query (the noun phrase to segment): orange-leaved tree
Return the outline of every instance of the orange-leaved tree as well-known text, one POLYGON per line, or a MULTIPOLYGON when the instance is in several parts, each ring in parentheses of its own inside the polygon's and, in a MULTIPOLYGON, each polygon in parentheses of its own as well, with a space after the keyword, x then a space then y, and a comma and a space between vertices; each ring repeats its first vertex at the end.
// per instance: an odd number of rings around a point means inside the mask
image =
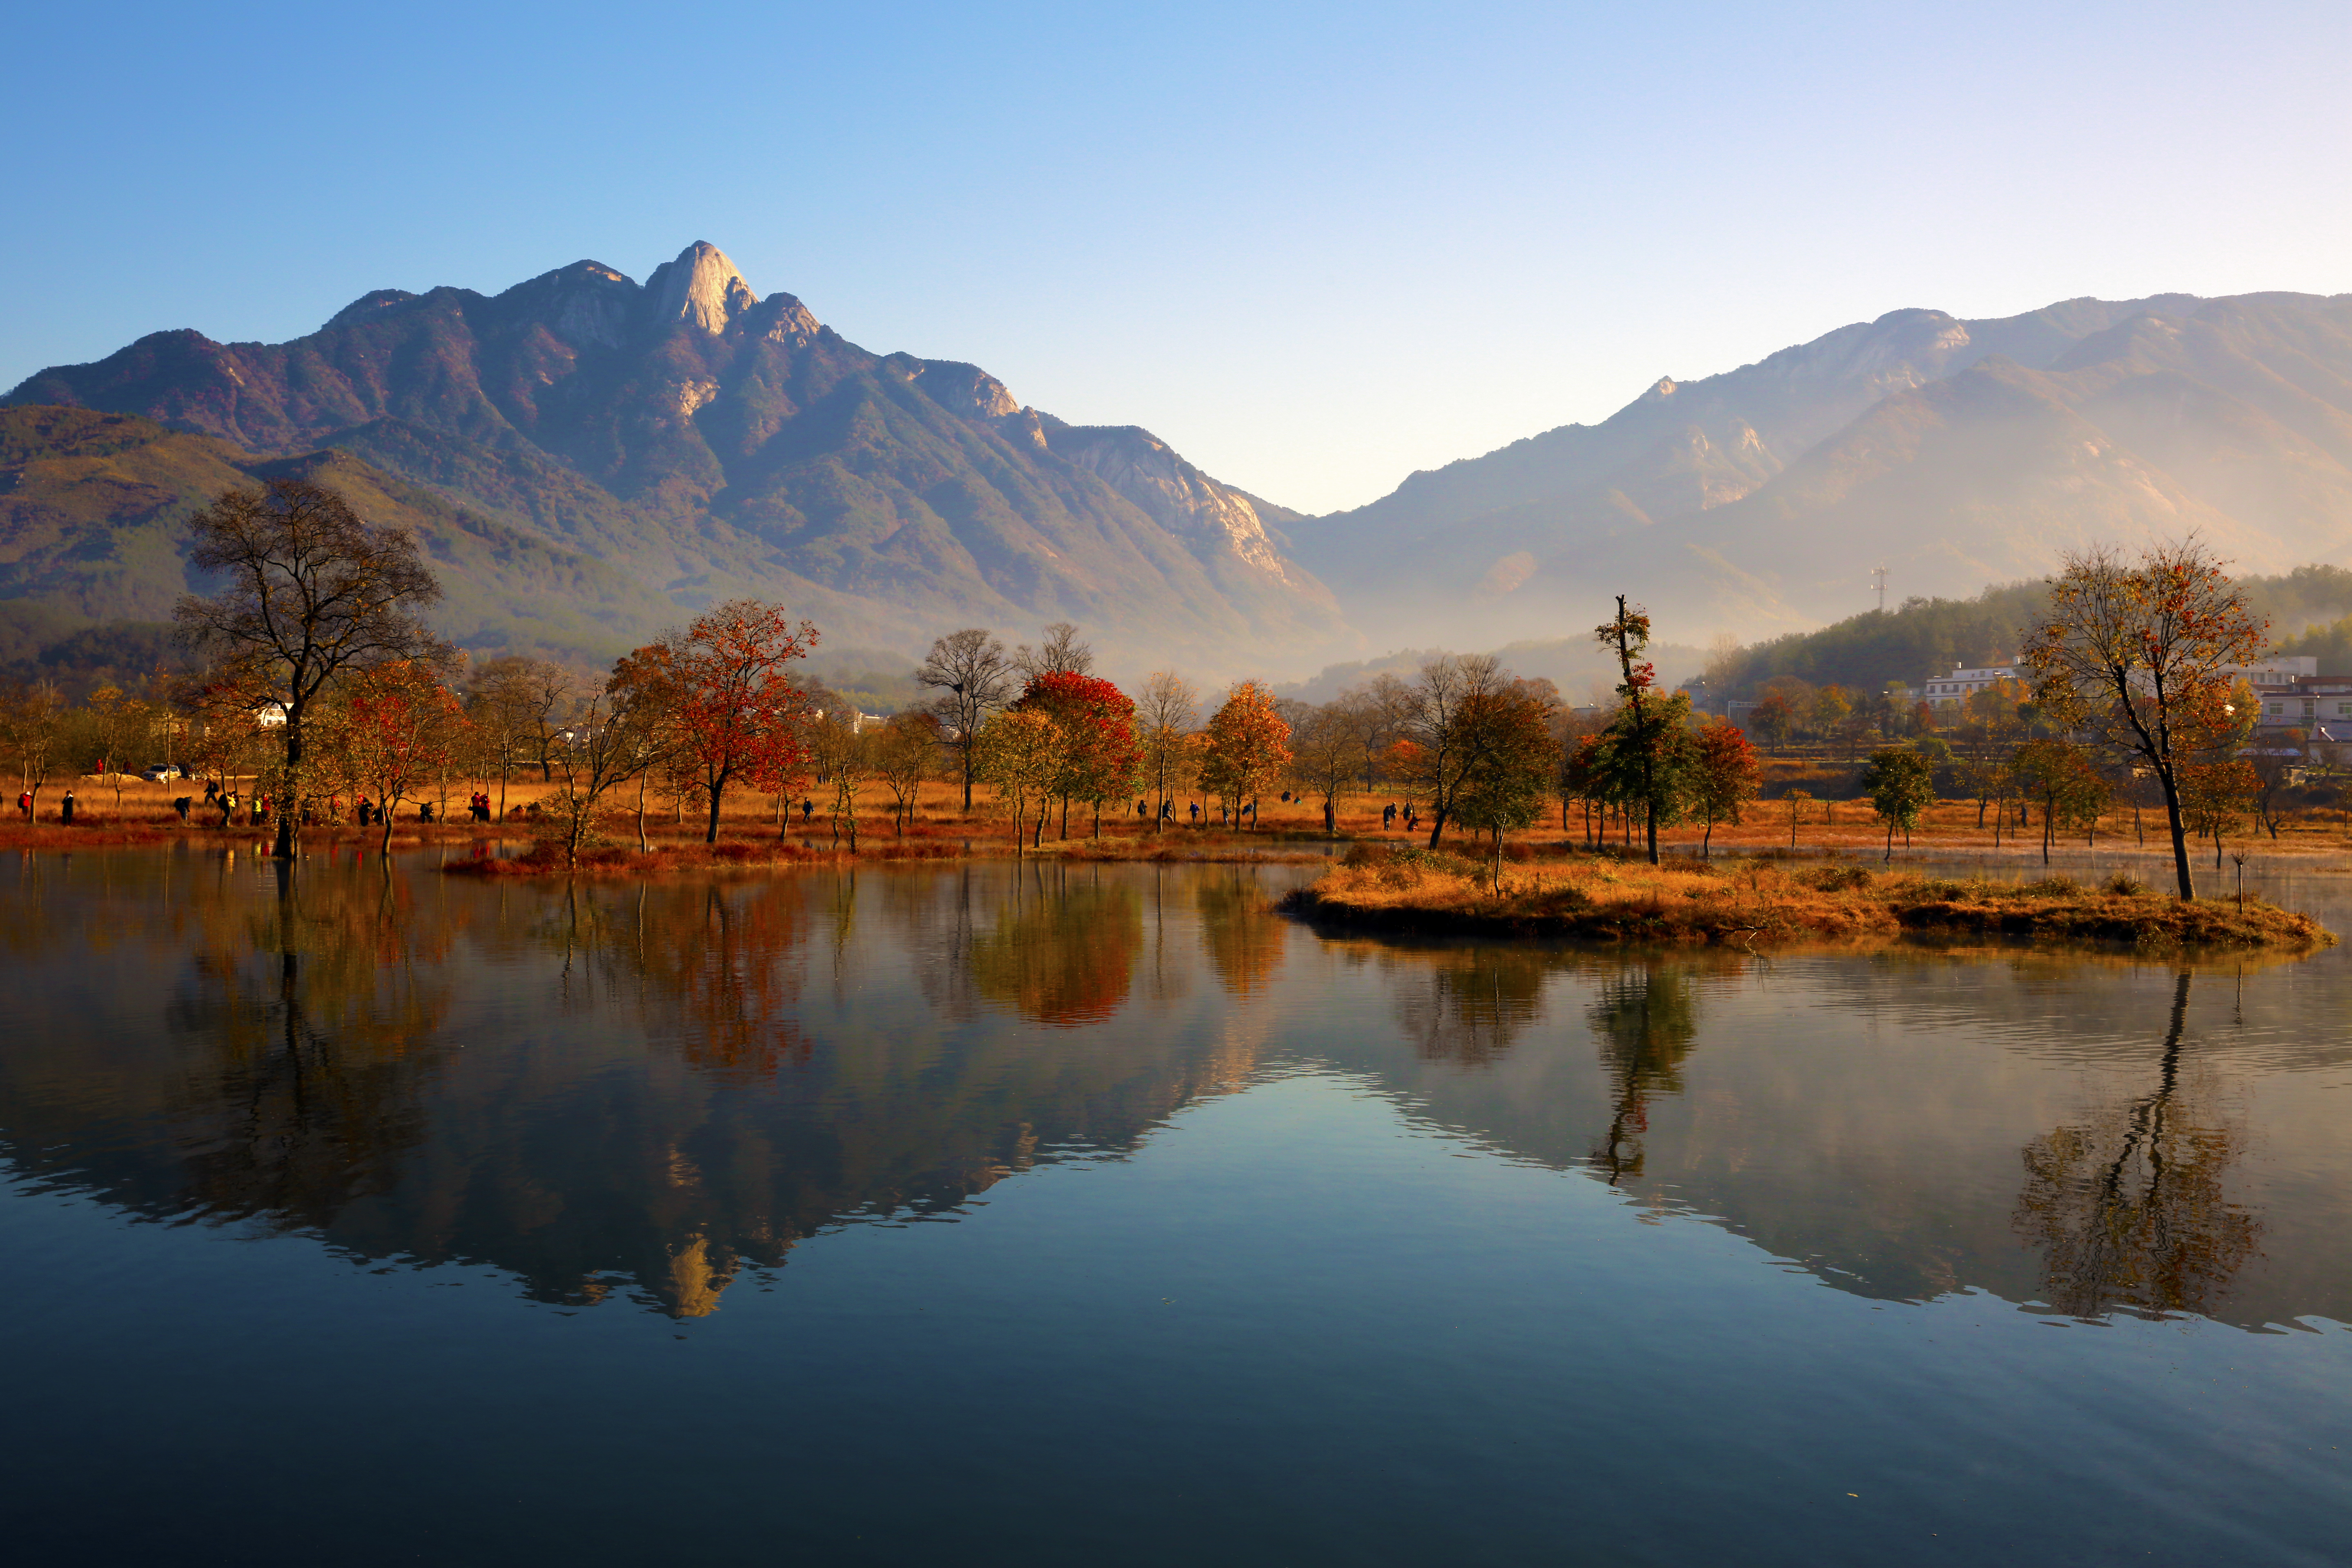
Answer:
POLYGON ((464 753, 468 721, 457 697, 446 688, 434 667, 416 660, 397 660, 364 668, 352 678, 341 711, 333 715, 328 734, 331 772, 373 797, 379 812, 382 850, 388 852, 394 810, 403 800, 421 797, 423 790, 464 753))
POLYGON ((639 712, 659 711, 675 742, 676 763, 705 795, 708 807, 706 843, 716 843, 725 790, 738 781, 774 787, 806 772, 807 753, 800 726, 804 695, 786 673, 789 661, 804 658, 818 641, 817 629, 806 620, 794 625, 782 607, 740 598, 713 607, 686 627, 623 658, 608 687, 613 696, 639 712))
POLYGON ((1689 782, 1692 804, 1705 825, 1701 858, 1710 857, 1712 828, 1718 820, 1739 824, 1744 805, 1757 796, 1760 782, 1760 764, 1755 751, 1741 729, 1719 719, 1703 725, 1696 734, 1689 782))
POLYGON ((1114 797, 1123 799, 1134 785, 1142 760, 1136 734, 1136 705, 1111 682, 1073 670, 1045 670, 1031 679, 1015 708, 1045 711, 1054 719, 1060 731, 1060 749, 1051 789, 1062 801, 1062 837, 1068 837, 1068 805, 1073 799, 1092 805, 1095 815, 1094 836, 1098 837, 1102 803, 1114 797))
POLYGON ((1272 695, 1253 680, 1235 683, 1208 726, 1201 753, 1200 784, 1228 805, 1236 821, 1243 806, 1274 785, 1290 763, 1289 727, 1277 711, 1272 695))

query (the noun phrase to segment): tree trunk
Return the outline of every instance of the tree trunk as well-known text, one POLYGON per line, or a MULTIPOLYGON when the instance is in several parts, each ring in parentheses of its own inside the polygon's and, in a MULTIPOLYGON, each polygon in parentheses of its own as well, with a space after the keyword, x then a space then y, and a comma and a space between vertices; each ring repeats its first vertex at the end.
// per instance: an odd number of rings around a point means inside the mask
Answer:
POLYGON ((706 838, 706 844, 715 844, 719 829, 724 786, 723 782, 713 784, 709 792, 709 803, 706 838))
POLYGON ((649 843, 646 827, 646 798, 647 784, 647 773, 640 771, 636 804, 636 820, 640 854, 649 853, 649 843))
POLYGON ((295 826, 300 802, 300 768, 302 758, 301 716, 299 700, 288 703, 285 742, 287 753, 284 792, 287 798, 279 803, 273 854, 280 861, 291 861, 296 854, 295 826))
POLYGON ((2176 782, 2168 767, 2160 765, 2155 770, 2166 809, 2175 863, 2178 897, 2184 900, 2194 900, 2193 875, 2189 860, 2180 803, 2176 782))

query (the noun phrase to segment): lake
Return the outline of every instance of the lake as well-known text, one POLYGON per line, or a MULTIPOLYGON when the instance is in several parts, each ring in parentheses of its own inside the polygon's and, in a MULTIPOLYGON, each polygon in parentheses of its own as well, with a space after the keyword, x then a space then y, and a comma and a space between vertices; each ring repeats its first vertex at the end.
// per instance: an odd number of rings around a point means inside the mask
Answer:
MULTIPOLYGON (((825 1563, 2340 1563, 2352 1531, 2352 956, 2194 963, 2051 952, 1642 953, 1328 939, 1266 909, 1307 868, 975 865, 576 888, 441 876, 437 853, 380 864, 321 853, 295 867, 186 847, 23 857, 0 878, 0 1160, 5 1540, 17 1563, 596 1563, 753 1555, 825 1563)), ((2264 885, 2352 931, 2352 877, 2309 875, 2264 885)))

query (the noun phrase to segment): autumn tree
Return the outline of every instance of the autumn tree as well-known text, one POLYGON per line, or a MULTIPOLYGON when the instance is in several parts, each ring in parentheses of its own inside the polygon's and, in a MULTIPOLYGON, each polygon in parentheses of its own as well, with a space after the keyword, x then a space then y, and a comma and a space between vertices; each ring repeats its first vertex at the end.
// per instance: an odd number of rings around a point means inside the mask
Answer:
POLYGON ((875 774, 877 731, 865 730, 856 706, 836 700, 829 702, 823 712, 813 714, 804 728, 810 764, 830 790, 828 811, 834 846, 838 846, 845 833, 850 851, 856 853, 858 795, 875 774))
POLYGON ((1757 796, 1760 782, 1760 763, 1742 730, 1720 719, 1702 725, 1694 736, 1690 777, 1691 805, 1705 825, 1701 858, 1710 858, 1712 827, 1719 821, 1739 824, 1744 805, 1757 796))
POLYGON ((415 612, 440 600, 441 590, 404 529, 367 524, 336 491, 300 480, 272 479, 262 489, 227 489, 188 520, 191 567, 226 577, 226 586, 209 597, 184 595, 173 611, 184 644, 237 666, 283 710, 283 802, 278 816, 276 854, 289 859, 305 793, 306 724, 312 707, 333 680, 344 674, 401 660, 443 668, 454 659, 454 649, 427 630, 415 612))
POLYGON ((893 796, 893 822, 898 836, 903 837, 912 823, 921 785, 933 773, 941 739, 940 722, 933 713, 910 709, 891 716, 877 736, 875 748, 875 770, 893 796))
POLYGON ((1505 834, 1532 825, 1542 812, 1555 780, 1556 746, 1549 720, 1558 700, 1549 682, 1513 681, 1496 689, 1476 693, 1463 706, 1458 752, 1464 762, 1452 800, 1456 821, 1469 831, 1489 835, 1495 875, 1498 876, 1505 834))
POLYGON ((963 773, 963 810, 971 809, 972 785, 978 776, 977 735, 987 716, 1006 705, 1013 694, 1017 671, 1002 643, 982 628, 965 628, 937 639, 916 674, 919 683, 939 692, 932 705, 959 752, 963 773))
POLYGON ((2214 866, 2218 872, 2222 865, 2223 837, 2251 809, 2260 783, 2248 761, 2225 754, 2182 764, 2179 771, 2181 810, 2186 826, 2200 837, 2210 836, 2215 847, 2214 866))
POLYGON ((1068 805, 1073 799, 1093 805, 1096 837, 1099 836, 1101 805, 1108 799, 1126 797, 1142 763, 1136 735, 1136 705, 1110 681, 1072 670, 1045 670, 1030 679, 1015 708, 1042 710, 1055 718, 1062 742, 1052 790, 1062 801, 1062 837, 1068 837, 1068 805))
POLYGON ((2058 827, 2068 823, 2094 822, 2111 798, 2111 786, 2099 771, 2095 759, 2081 747, 2061 738, 2043 737, 2021 744, 2011 763, 2013 785, 2039 807, 2042 820, 2042 858, 2046 866, 2050 861, 2052 844, 2058 827))
POLYGON ((1182 678, 1167 670, 1149 675, 1138 698, 1136 718, 1144 772, 1155 794, 1153 832, 1159 833, 1175 785, 1190 773, 1193 749, 1193 729, 1199 720, 1197 690, 1182 678))
POLYGON ((639 851, 647 849, 645 797, 647 778, 682 748, 686 734, 667 705, 664 686, 636 679, 625 658, 603 688, 575 700, 549 754, 556 788, 540 805, 563 851, 567 870, 575 868, 581 852, 594 842, 604 799, 612 790, 633 778, 637 784, 635 816, 639 851))
POLYGON ((676 738, 675 758, 707 802, 706 844, 717 841, 725 791, 735 783, 769 784, 795 774, 805 766, 807 752, 799 726, 804 698, 787 672, 791 660, 804 658, 817 642, 817 629, 805 620, 795 626, 783 608, 750 598, 721 604, 659 641, 627 655, 616 668, 610 693, 618 700, 663 713, 676 738))
POLYGON ((1474 761, 1474 732, 1466 721, 1477 705, 1509 684, 1496 658, 1490 655, 1462 657, 1444 655, 1424 663, 1412 683, 1396 682, 1380 689, 1393 712, 1398 739, 1386 754, 1397 773, 1429 799, 1432 817, 1429 847, 1435 848, 1456 808, 1456 795, 1474 761))
POLYGON ((388 852, 394 810, 402 801, 415 798, 464 751, 467 723, 461 704, 443 684, 436 668, 416 661, 398 660, 367 668, 354 674, 341 700, 321 727, 321 772, 373 797, 381 818, 381 849, 388 852))
POLYGON ((507 788, 517 754, 534 753, 542 770, 542 782, 552 780, 554 738, 563 727, 572 697, 572 683, 563 670, 543 659, 504 655, 478 666, 467 682, 464 706, 487 760, 496 770, 499 789, 497 816, 503 820, 507 807, 507 788))
POLYGON ((1662 822, 1672 820, 1678 811, 1677 773, 1685 747, 1688 698, 1663 699, 1655 692, 1655 668, 1644 657, 1652 628, 1647 614, 1620 595, 1616 617, 1595 629, 1594 639, 1609 651, 1621 668, 1620 711, 1609 727, 1610 749, 1618 759, 1620 777, 1639 781, 1638 804, 1643 817, 1648 861, 1654 866, 1659 860, 1657 836, 1662 822))
POLYGON ((1887 747, 1874 752, 1863 768, 1859 782, 1886 829, 1885 861, 1891 861, 1893 835, 1899 829, 1905 834, 1907 847, 1909 837, 1934 799, 1932 771, 1926 760, 1908 747, 1887 747))
POLYGON ((152 727, 153 714, 150 705, 121 691, 119 688, 108 683, 94 689, 86 700, 92 720, 91 737, 98 745, 102 778, 111 777, 117 813, 121 810, 122 782, 121 750, 134 736, 144 737, 152 727))
POLYGON ((2184 769, 2215 762, 2234 740, 2240 716, 2232 712, 2232 669, 2259 658, 2266 645, 2267 623, 2253 615, 2210 551, 2194 537, 2150 546, 2132 559, 2104 544, 2065 556, 2062 574, 2053 583, 2049 613, 2028 641, 2022 660, 2033 675, 2037 700, 2053 719, 2151 772, 2163 797, 2173 847, 2178 896, 2194 898, 2182 795, 2184 769))
POLYGON ((1235 683, 1208 726, 1200 754, 1199 775, 1202 787, 1228 805, 1237 822, 1242 807, 1275 785, 1290 762, 1289 730, 1276 710, 1273 696, 1255 681, 1235 683))
POLYGON ((56 767, 64 735, 65 705, 55 687, 45 682, 27 687, 18 687, 0 699, 0 738, 19 767, 22 792, 31 797, 33 816, 37 816, 37 795, 56 767))
POLYGON ((1750 714, 1750 722, 1770 748, 1777 752, 1787 741, 1794 726, 1796 717, 1794 705, 1785 691, 1778 689, 1768 689, 1761 694, 1750 714))
POLYGON ((1043 708, 1001 711, 984 720, 969 752, 977 777, 993 786, 1000 803, 1010 806, 1017 854, 1023 846, 1030 803, 1037 803, 1037 816, 1028 841, 1033 847, 1041 837, 1065 744, 1057 721, 1043 708))
POLYGON ((1357 727, 1344 700, 1308 709, 1291 731, 1292 758, 1287 774, 1301 796, 1310 794, 1321 795, 1327 837, 1336 837, 1337 804, 1355 780, 1359 761, 1357 727))

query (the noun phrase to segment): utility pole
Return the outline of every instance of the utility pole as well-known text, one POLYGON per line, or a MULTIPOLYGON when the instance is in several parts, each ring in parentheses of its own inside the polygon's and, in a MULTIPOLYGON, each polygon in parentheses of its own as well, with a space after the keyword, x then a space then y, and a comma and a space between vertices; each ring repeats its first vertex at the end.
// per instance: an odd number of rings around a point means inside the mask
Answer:
POLYGON ((1880 613, 1884 613, 1888 569, 1884 563, 1873 568, 1872 575, 1874 581, 1877 598, 1877 608, 1880 613))

